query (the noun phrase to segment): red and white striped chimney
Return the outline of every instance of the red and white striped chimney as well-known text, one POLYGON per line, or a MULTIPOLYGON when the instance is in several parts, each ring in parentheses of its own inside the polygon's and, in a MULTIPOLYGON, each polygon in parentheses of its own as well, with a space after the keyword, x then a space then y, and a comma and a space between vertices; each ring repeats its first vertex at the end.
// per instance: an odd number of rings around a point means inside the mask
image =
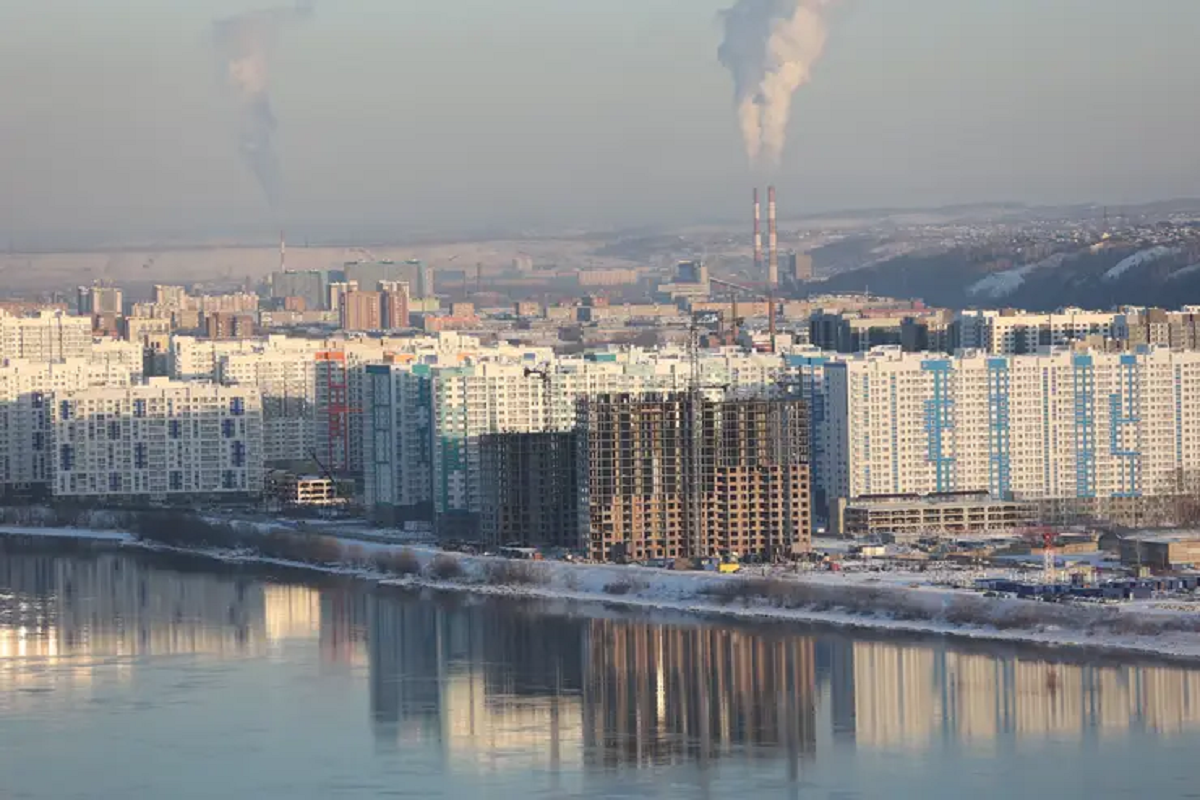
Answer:
POLYGON ((754 264, 755 274, 760 274, 763 266, 763 246, 761 226, 761 206, 759 192, 759 188, 753 189, 753 221, 754 229, 753 234, 754 264))
POLYGON ((776 199, 776 188, 772 185, 768 190, 768 246, 769 250, 768 283, 773 287, 779 285, 778 258, 777 208, 776 199))

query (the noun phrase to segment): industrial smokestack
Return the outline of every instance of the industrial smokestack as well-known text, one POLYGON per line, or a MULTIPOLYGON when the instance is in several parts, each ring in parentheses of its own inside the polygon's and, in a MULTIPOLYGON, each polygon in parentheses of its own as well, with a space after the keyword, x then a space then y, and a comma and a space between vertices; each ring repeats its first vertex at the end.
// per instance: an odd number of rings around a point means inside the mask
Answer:
POLYGON ((827 38, 826 11, 836 0, 738 0, 735 5, 721 13, 726 34, 717 54, 721 62, 731 72, 734 82, 736 108, 749 160, 756 166, 763 161, 776 166, 782 157, 793 98, 796 91, 811 80, 813 67, 823 53, 827 38))
POLYGON ((754 228, 753 235, 754 263, 754 269, 755 275, 761 274, 763 263, 763 247, 761 225, 761 206, 759 192, 759 188, 753 189, 753 224, 754 228))
POLYGON ((768 240, 769 254, 768 283, 773 287, 778 286, 779 282, 778 261, 777 205, 776 200, 776 188, 772 185, 768 190, 768 240))
POLYGON ((279 32, 286 24, 306 18, 312 11, 312 0, 302 0, 293 7, 257 11, 215 22, 213 32, 214 40, 222 59, 226 82, 235 95, 239 110, 240 148, 247 165, 257 180, 271 209, 278 212, 281 203, 282 187, 281 172, 273 142, 277 124, 269 93, 269 56, 279 32))

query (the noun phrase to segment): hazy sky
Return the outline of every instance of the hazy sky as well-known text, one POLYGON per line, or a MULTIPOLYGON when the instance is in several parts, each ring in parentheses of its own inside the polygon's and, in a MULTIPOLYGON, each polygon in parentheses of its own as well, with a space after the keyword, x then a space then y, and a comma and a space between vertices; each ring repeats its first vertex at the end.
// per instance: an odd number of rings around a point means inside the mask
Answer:
MULTIPOLYGON (((731 79, 715 58, 721 32, 715 14, 731 0, 317 0, 313 18, 283 33, 271 72, 280 151, 292 226, 353 223, 465 229, 484 225, 635 224, 726 219, 744 215, 750 175, 733 111, 731 79)), ((1188 0, 845 0, 833 19, 830 45, 812 83, 798 97, 786 155, 777 176, 783 213, 883 205, 912 206, 981 200, 1125 202, 1200 194, 1200 46, 1200 3, 1188 0)), ((251 0, 0 0, 0 237, 54 230, 185 231, 272 225, 264 200, 238 154, 237 124, 210 38, 212 20, 273 4, 251 0)))

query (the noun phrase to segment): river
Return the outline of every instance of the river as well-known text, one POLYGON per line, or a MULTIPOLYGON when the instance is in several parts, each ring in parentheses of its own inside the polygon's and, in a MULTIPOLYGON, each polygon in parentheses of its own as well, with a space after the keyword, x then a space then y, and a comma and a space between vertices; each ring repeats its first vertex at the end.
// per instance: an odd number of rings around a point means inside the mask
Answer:
POLYGON ((771 797, 826 798, 1200 797, 1200 669, 1184 664, 929 639, 898 638, 784 624, 733 624, 585 606, 403 591, 357 582, 218 565, 198 559, 75 548, 31 551, 9 546, 0 555, 0 799, 35 798, 608 798, 771 797))

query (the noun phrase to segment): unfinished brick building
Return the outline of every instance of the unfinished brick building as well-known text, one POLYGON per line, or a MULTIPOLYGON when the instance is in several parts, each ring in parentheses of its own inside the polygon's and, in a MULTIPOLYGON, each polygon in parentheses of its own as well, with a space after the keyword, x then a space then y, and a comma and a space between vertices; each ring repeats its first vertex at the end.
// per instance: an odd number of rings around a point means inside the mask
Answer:
POLYGON ((594 560, 613 560, 736 555, 778 560, 808 551, 811 541, 811 507, 808 428, 803 401, 763 399, 711 400, 686 392, 657 395, 603 395, 580 402, 580 429, 585 434, 580 456, 586 475, 586 548, 594 560))

